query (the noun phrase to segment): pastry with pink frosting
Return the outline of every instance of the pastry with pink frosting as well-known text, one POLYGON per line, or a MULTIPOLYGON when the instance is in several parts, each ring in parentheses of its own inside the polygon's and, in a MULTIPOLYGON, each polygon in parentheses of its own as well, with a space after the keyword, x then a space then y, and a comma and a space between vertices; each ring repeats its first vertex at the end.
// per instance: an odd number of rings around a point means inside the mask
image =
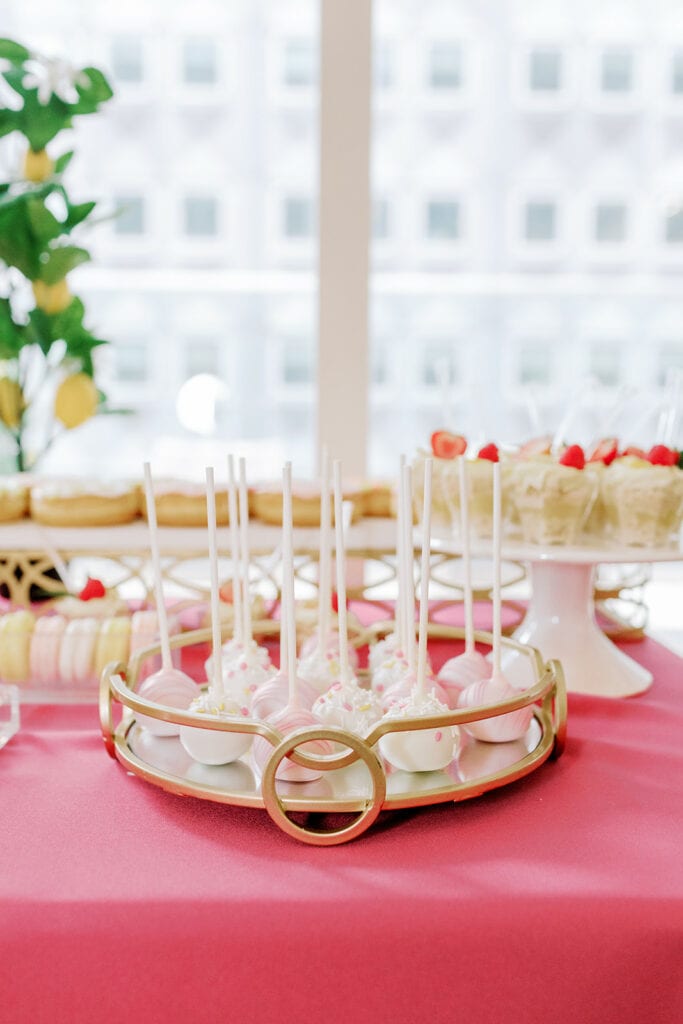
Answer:
POLYGON ((61 615, 46 615, 37 619, 31 640, 30 657, 30 674, 32 682, 37 685, 53 685, 58 683, 60 676, 59 667, 60 651, 63 635, 67 626, 67 619, 61 615))
POLYGON ((94 684, 96 680, 94 665, 95 650, 100 624, 98 619, 90 617, 74 619, 68 623, 62 637, 59 659, 59 676, 65 685, 81 686, 87 684, 94 684))

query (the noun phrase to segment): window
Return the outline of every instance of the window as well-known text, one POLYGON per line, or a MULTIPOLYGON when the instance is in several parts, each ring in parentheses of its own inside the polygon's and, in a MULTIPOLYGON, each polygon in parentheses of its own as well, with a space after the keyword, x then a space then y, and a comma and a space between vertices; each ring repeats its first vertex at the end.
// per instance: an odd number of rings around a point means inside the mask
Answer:
POLYGON ((185 350, 184 363, 185 371, 184 375, 186 379, 199 374, 209 374, 221 377, 218 343, 200 339, 192 339, 187 342, 185 350))
POLYGON ((621 382, 621 365, 622 361, 621 348, 617 343, 597 343, 591 346, 589 361, 590 374, 602 385, 606 387, 615 387, 621 382))
POLYGON ((147 347, 143 341, 136 343, 118 343, 114 346, 115 374, 117 381, 124 383, 144 383, 148 378, 149 372, 147 347))
POLYGON ((184 230, 186 235, 197 237, 208 237, 215 236, 218 230, 217 217, 217 201, 211 197, 188 196, 185 200, 184 207, 184 230))
POLYGON ((377 240, 386 240, 390 234, 390 225, 389 204, 386 199, 376 199, 373 204, 372 209, 372 237, 377 240))
POLYGON ((600 85, 604 93, 622 94, 630 92, 633 88, 634 68, 634 58, 632 53, 627 50, 614 48, 604 51, 601 58, 600 85))
POLYGON ((370 369, 371 383, 377 387, 381 387, 387 384, 389 379, 387 352, 385 346, 376 345, 372 354, 370 369))
POLYGON ((626 206, 622 203, 600 203, 595 207, 594 218, 594 238, 597 243, 621 243, 625 241, 627 232, 627 213, 626 206))
POLYGON ((459 205, 456 201, 432 200, 427 203, 426 212, 426 235, 428 239, 436 241, 453 241, 458 239, 460 232, 460 212, 459 205))
POLYGON ((186 39, 183 46, 183 77, 185 82, 192 85, 199 84, 214 84, 217 79, 217 57, 215 43, 209 38, 186 39))
POLYGON ((671 76, 670 83, 672 93, 677 96, 683 95, 683 50, 677 50, 672 54, 671 67, 671 76))
POLYGON ((556 240, 556 207, 554 203, 543 201, 532 201, 527 203, 524 209, 524 238, 530 242, 542 242, 556 240))
POLYGON ((284 82, 287 87, 299 88, 315 86, 317 80, 317 56, 312 40, 306 39, 290 39, 285 42, 284 55, 284 82))
POLYGON ((683 373, 683 341, 669 343, 660 346, 658 354, 657 365, 657 385, 661 388, 670 386, 670 375, 676 371, 683 373))
POLYGON ((456 90, 462 87, 463 81, 463 59, 462 46, 455 42, 440 42, 431 44, 429 52, 429 86, 436 90, 456 90))
POLYGON ((116 235, 142 235, 145 230, 145 206, 143 198, 139 196, 120 196, 116 202, 117 214, 113 222, 116 235))
POLYGON ((536 384, 534 385, 548 386, 551 382, 552 369, 551 360, 551 353, 547 342, 539 341, 525 343, 519 348, 518 365, 518 384, 523 385, 536 384))
POLYGON ((375 47, 373 57, 373 85, 376 90, 386 90, 393 87, 395 80, 395 55, 393 46, 386 40, 381 40, 375 47))
POLYGON ((562 54, 556 49, 543 48, 530 51, 529 60, 529 88, 535 92, 558 92, 562 87, 562 54))
POLYGON ((451 343, 445 342, 428 343, 425 347, 422 362, 422 384, 430 388, 448 386, 452 386, 457 382, 458 376, 455 357, 451 343))
POLYGON ((120 83, 142 83, 144 75, 142 41, 134 36, 117 36, 111 42, 111 64, 113 77, 120 83))
POLYGON ((313 207, 310 198, 290 197, 284 200, 284 235, 291 239, 306 239, 313 236, 313 207))
POLYGON ((313 377, 310 352, 309 346, 304 341, 297 340, 286 340, 283 345, 282 372, 283 382, 287 385, 298 385, 311 383, 313 377))
POLYGON ((683 208, 675 208, 665 214, 665 239, 667 244, 676 245, 683 243, 683 208))

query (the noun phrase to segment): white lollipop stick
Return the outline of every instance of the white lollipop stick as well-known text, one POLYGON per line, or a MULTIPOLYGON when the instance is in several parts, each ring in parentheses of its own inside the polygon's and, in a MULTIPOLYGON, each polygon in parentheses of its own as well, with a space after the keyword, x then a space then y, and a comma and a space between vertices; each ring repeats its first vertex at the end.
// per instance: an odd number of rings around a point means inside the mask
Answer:
POLYGON ((327 645, 329 630, 331 594, 331 572, 330 568, 331 552, 331 529, 329 471, 329 458, 327 447, 323 446, 322 458, 320 521, 320 544, 318 608, 318 634, 317 653, 320 660, 324 657, 327 650, 327 645))
POLYGON ((342 684, 349 680, 348 636, 347 611, 346 604, 346 566, 342 511, 342 500, 341 460, 334 460, 333 466, 334 484, 336 576, 338 609, 339 652, 340 658, 340 677, 342 684))
POLYGON ((493 463, 493 605, 493 667, 492 678, 496 680, 501 674, 501 488, 500 463, 493 463))
POLYGON ((45 552, 50 558, 60 578, 69 594, 75 594, 75 589, 71 579, 71 575, 65 561, 57 550, 52 544, 46 530, 42 529, 39 524, 35 524, 41 540, 41 544, 45 552))
POLYGON ((162 667, 165 671, 173 668, 172 663, 168 623, 164 598, 160 556, 159 552, 157 518, 150 463, 144 462, 144 479, 151 550, 160 639, 162 667))
POLYGON ((242 588, 240 574, 240 565, 241 561, 238 519, 238 509, 237 492, 234 468, 234 459, 231 453, 227 459, 228 469, 228 491, 232 579, 234 624, 233 631, 235 640, 240 644, 243 640, 243 611, 242 588))
POLYGON ((469 494, 465 460, 464 456, 460 456, 458 462, 460 501, 460 518, 462 553, 464 576, 465 645, 465 651, 468 655, 474 652, 473 596, 472 592, 469 519, 469 494))
POLYGON ((406 631, 405 598, 404 531, 404 468, 406 464, 406 457, 403 453, 400 457, 399 470, 399 489, 397 523, 396 551, 397 557, 397 577, 398 589, 395 614, 396 630, 398 649, 406 656, 406 647, 407 635, 406 631))
POLYGON ((205 471, 206 475, 206 493, 211 593, 211 612, 213 655, 212 660, 213 688, 217 697, 224 697, 224 685, 222 669, 221 650, 220 604, 219 589, 216 511, 214 476, 213 467, 207 467, 205 471))
POLYGON ((433 459, 426 459, 424 465, 424 497, 423 502, 421 568, 420 591, 419 632, 417 674, 417 689, 420 699, 426 695, 427 638, 428 622, 428 606, 430 563, 431 515, 431 500, 433 459))
POLYGON ((281 611, 285 618, 287 671, 288 676, 289 696, 288 707, 293 708, 298 707, 298 688, 296 674, 296 636, 293 549, 292 502, 291 463, 287 462, 283 470, 283 579, 282 583, 283 599, 283 606, 281 611))
POLYGON ((241 544, 243 592, 244 601, 243 606, 243 641, 247 647, 252 641, 252 626, 249 575, 250 562, 248 512, 248 502, 246 480, 246 462, 244 458, 239 458, 239 490, 240 532, 241 544))
POLYGON ((412 672, 416 671, 415 607, 413 548, 412 484, 412 470, 410 465, 406 465, 403 472, 404 490, 403 498, 404 522, 404 559, 405 587, 404 610, 406 629, 406 652, 409 665, 412 672))

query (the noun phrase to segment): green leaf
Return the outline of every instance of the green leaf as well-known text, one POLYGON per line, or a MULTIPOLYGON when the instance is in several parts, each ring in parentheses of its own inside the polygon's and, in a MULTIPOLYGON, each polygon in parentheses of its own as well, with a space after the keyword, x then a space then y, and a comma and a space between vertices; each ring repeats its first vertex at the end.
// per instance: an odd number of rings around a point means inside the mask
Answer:
POLYGON ((74 155, 74 151, 68 151, 56 159, 54 166, 56 174, 62 174, 70 163, 74 155))
POLYGON ((42 150, 62 130, 71 126, 71 116, 70 107, 53 94, 45 105, 39 103, 37 89, 23 90, 24 98, 24 108, 18 113, 21 114, 19 128, 28 140, 31 147, 34 151, 42 150))
POLYGON ((0 38, 0 59, 8 60, 14 63, 19 63, 27 60, 30 56, 30 52, 27 48, 12 40, 5 38, 0 38))
POLYGON ((66 245, 53 248, 41 254, 40 261, 39 279, 48 284, 54 284, 61 280, 76 267, 90 260, 90 255, 86 250, 76 246, 66 245))
POLYGON ((36 238, 37 243, 40 248, 46 243, 58 237, 64 233, 64 227, 46 207, 41 199, 29 196, 26 201, 26 205, 28 220, 36 238))
POLYGON ((76 226, 87 218, 97 205, 95 201, 91 201, 78 204, 68 204, 68 214, 63 226, 66 231, 70 231, 76 226))
POLYGON ((6 108, 0 109, 0 137, 3 137, 15 131, 20 129, 20 119, 21 111, 14 111, 6 108))
POLYGON ((46 356, 54 340, 52 332, 52 317, 37 307, 29 312, 29 321, 25 329, 25 336, 29 344, 37 344, 46 356))
POLYGON ((76 103, 70 105, 71 114, 85 114, 95 112, 101 103, 105 102, 112 98, 113 92, 105 76, 100 70, 93 67, 87 67, 82 70, 82 74, 87 78, 87 85, 76 84, 76 88, 79 98, 76 103))
POLYGON ((21 328, 15 323, 12 317, 11 306, 8 299, 2 298, 0 301, 0 359, 11 359, 16 357, 24 344, 21 328))

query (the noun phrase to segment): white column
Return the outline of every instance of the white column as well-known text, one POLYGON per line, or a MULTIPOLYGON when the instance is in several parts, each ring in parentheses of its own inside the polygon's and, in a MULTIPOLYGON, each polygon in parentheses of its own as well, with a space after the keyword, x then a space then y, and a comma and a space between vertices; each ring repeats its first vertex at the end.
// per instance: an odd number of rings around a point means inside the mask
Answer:
POLYGON ((371 85, 371 0, 321 0, 320 51, 321 80, 320 89, 319 283, 318 414, 318 448, 327 443, 331 457, 343 459, 344 474, 365 474, 368 420, 368 290, 370 207, 369 161, 371 85))

